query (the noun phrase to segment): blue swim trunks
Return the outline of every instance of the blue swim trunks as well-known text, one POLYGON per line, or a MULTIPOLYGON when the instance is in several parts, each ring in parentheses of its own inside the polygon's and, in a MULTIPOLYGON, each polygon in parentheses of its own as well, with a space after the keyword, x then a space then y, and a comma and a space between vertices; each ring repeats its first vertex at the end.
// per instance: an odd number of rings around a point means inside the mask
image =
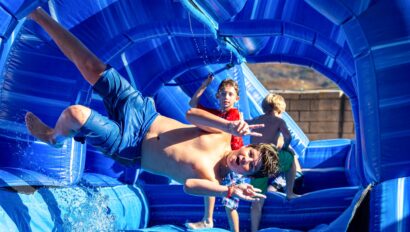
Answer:
MULTIPOLYGON (((221 182, 222 185, 228 186, 234 184, 240 184, 245 183, 244 178, 240 175, 234 172, 229 172, 226 177, 223 178, 221 182)), ((238 208, 239 204, 239 198, 235 197, 227 198, 228 197, 223 197, 222 200, 222 205, 230 209, 235 210, 238 208)))
POLYGON ((101 96, 108 114, 108 118, 93 110, 90 116, 74 138, 77 142, 85 139, 88 143, 95 147, 108 156, 126 165, 140 165, 141 159, 141 148, 142 142, 146 134, 154 120, 159 115, 155 108, 152 98, 147 97, 143 97, 141 93, 133 88, 126 79, 121 76, 115 69, 108 67, 94 86, 93 90, 101 96))

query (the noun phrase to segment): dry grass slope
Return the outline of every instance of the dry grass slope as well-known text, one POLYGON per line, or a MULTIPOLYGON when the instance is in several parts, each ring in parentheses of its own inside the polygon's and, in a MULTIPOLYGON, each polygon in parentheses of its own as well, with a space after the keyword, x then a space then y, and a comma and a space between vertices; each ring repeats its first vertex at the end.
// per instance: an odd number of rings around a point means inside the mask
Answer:
POLYGON ((279 63, 266 63, 250 64, 248 63, 249 68, 251 69, 261 83, 269 90, 310 90, 333 89, 340 89, 331 80, 325 77, 319 73, 309 68, 301 66, 279 63))

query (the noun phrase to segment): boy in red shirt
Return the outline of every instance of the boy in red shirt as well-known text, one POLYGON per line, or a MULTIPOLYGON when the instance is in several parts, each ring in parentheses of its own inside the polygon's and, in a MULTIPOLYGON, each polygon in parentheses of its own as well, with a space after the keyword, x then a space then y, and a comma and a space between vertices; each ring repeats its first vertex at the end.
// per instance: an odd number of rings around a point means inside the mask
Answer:
MULTIPOLYGON (((207 79, 202 84, 198 90, 194 94, 189 103, 191 107, 196 107, 207 111, 213 114, 230 121, 234 121, 242 119, 241 113, 234 106, 235 103, 239 101, 239 90, 238 83, 231 79, 225 79, 220 84, 216 96, 219 102, 220 109, 211 109, 203 106, 198 103, 200 98, 213 79, 213 74, 209 74, 207 79)), ((201 221, 194 223, 186 223, 186 226, 191 229, 213 228, 213 214, 215 202, 215 197, 204 197, 204 216, 201 221)), ((239 216, 237 210, 239 200, 234 198, 233 199, 225 198, 223 200, 231 231, 239 231, 239 216)), ((231 149, 238 149, 244 145, 243 142, 242 137, 232 136, 231 141, 231 149)), ((239 175, 232 173, 226 182, 228 184, 236 184, 242 181, 239 175)))

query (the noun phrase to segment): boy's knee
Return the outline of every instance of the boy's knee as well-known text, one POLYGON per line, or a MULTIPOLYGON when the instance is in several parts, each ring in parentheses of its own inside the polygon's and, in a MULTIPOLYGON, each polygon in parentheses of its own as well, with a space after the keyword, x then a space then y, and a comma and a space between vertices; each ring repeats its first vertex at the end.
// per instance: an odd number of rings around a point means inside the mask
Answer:
POLYGON ((106 65, 103 63, 98 59, 93 56, 86 56, 76 62, 76 64, 78 68, 86 80, 90 82, 93 86, 94 85, 106 68, 106 65))
POLYGON ((75 123, 82 125, 84 124, 90 115, 91 114, 91 110, 88 108, 84 106, 80 105, 71 105, 65 109, 63 113, 65 117, 66 117, 71 120, 75 123))

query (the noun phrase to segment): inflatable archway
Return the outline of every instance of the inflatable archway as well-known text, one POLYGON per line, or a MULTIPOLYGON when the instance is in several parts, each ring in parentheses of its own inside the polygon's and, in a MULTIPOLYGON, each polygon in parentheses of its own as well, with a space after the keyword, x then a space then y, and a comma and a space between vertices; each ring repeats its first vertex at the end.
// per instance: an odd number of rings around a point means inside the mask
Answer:
MULTIPOLYGON (((98 151, 70 140, 60 149, 53 149, 33 139, 26 132, 23 116, 26 111, 36 112, 47 124, 53 124, 62 110, 70 104, 85 104, 103 112, 102 101, 93 94, 76 69, 59 51, 47 35, 35 24, 25 17, 40 4, 58 21, 72 32, 103 60, 117 69, 143 94, 155 97, 158 110, 163 114, 183 121, 189 98, 209 72, 214 72, 219 81, 229 76, 237 80, 243 90, 239 107, 247 119, 260 114, 259 102, 267 92, 260 84, 246 66, 246 62, 285 62, 309 66, 333 80, 349 97, 352 106, 356 137, 354 141, 340 139, 323 141, 310 141, 289 116, 285 117, 293 135, 292 145, 311 171, 308 193, 296 201, 286 202, 280 194, 270 196, 263 215, 262 227, 274 227, 298 230, 343 230, 356 226, 355 219, 365 220, 364 228, 373 231, 391 230, 406 231, 409 220, 408 178, 410 171, 407 144, 410 140, 409 79, 406 72, 410 65, 410 3, 405 0, 364 0, 360 1, 338 0, 276 0, 194 1, 74 0, 0 0, 0 184, 2 188, 0 200, 0 223, 11 230, 43 230, 49 228, 66 228, 65 213, 70 211, 56 192, 46 186, 57 186, 68 191, 84 192, 79 186, 91 186, 101 193, 107 195, 111 214, 117 216, 116 229, 134 229, 163 224, 180 224, 194 215, 200 216, 202 204, 200 198, 186 197, 178 185, 167 185, 168 181, 152 177, 142 178, 139 170, 124 167, 101 156, 98 151), (29 196, 21 192, 20 186, 34 186, 29 196), (164 208, 180 201, 173 209, 176 213, 171 215, 164 208), (38 205, 44 213, 36 213, 30 205, 38 205), (174 192, 164 196, 161 191, 174 192)), ((248 204, 244 203, 240 207, 241 228, 248 229, 248 204)), ((204 104, 213 107, 216 84, 205 95, 204 104)), ((226 226, 223 214, 217 210, 216 225, 226 226)))

